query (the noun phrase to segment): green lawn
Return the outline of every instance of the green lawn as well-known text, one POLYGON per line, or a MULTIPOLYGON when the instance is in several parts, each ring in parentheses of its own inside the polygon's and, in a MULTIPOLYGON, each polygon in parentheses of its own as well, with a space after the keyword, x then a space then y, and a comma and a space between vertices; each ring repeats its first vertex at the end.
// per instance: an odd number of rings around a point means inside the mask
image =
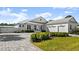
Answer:
POLYGON ((53 38, 53 39, 40 42, 34 42, 33 44, 44 50, 49 51, 79 51, 79 37, 57 37, 53 38))

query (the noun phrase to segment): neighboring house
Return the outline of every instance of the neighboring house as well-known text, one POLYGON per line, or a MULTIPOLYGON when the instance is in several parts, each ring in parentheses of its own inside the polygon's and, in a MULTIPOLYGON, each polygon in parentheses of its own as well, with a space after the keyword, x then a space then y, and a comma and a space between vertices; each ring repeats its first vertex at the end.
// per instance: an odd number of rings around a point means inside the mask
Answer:
POLYGON ((47 23, 47 26, 50 32, 71 32, 76 30, 77 28, 77 24, 78 24, 76 20, 74 19, 75 18, 70 15, 69 15, 64 18, 59 20, 55 20, 47 23))
POLYGON ((61 19, 57 20, 52 20, 48 21, 42 17, 41 16, 37 18, 30 20, 31 21, 25 20, 20 22, 15 25, 17 26, 0 26, 0 32, 11 32, 25 30, 34 30, 36 32, 46 31, 49 32, 71 32, 76 30, 77 29, 77 25, 78 25, 76 20, 75 20, 73 16, 69 15, 61 19))

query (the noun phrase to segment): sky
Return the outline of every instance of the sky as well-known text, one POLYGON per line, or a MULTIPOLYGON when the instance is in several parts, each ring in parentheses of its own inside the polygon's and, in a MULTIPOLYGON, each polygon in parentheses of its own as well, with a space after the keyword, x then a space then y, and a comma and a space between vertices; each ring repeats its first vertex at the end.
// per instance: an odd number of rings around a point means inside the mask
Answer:
POLYGON ((77 7, 0 7, 0 23, 18 23, 19 21, 26 20, 28 21, 29 20, 36 18, 40 16, 44 17, 46 20, 55 20, 60 19, 68 15, 72 15, 79 23, 79 8, 77 7))

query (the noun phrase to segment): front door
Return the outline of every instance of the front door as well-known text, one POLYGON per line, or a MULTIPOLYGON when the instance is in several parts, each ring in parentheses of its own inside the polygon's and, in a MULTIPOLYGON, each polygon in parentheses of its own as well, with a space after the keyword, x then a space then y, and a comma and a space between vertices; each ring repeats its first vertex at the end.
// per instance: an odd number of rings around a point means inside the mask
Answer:
POLYGON ((42 32, 42 26, 41 24, 40 29, 42 32))
POLYGON ((27 30, 31 30, 31 25, 27 25, 27 30))

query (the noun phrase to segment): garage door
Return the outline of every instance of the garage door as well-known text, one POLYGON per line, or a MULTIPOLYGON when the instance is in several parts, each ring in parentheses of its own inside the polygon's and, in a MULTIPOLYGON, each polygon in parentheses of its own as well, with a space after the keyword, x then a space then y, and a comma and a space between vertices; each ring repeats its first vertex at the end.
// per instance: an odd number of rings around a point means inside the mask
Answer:
POLYGON ((56 27, 52 27, 52 32, 57 32, 56 27))
POLYGON ((60 26, 59 28, 58 26, 58 32, 64 32, 64 26, 60 26))
POLYGON ((56 27, 57 26, 53 26, 49 28, 49 31, 52 32, 57 32, 56 27))

